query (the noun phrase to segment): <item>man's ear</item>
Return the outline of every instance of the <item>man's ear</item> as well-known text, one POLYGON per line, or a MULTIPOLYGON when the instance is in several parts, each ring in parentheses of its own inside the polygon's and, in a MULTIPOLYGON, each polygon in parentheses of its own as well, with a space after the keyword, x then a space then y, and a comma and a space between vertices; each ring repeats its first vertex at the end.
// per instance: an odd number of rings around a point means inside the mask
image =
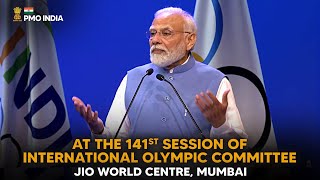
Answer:
POLYGON ((186 43, 187 41, 186 45, 187 43, 187 49, 188 51, 192 49, 193 49, 193 48, 195 45, 197 37, 195 33, 190 33, 192 34, 188 34, 187 36, 186 43))

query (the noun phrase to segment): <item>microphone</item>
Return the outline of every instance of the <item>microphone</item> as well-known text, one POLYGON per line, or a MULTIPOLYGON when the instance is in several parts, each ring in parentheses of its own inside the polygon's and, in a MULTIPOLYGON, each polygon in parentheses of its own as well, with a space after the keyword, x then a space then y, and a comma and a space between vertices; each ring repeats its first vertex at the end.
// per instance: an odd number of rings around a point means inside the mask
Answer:
POLYGON ((145 75, 141 78, 140 82, 133 96, 133 97, 130 102, 127 110, 126 111, 125 115, 124 115, 120 125, 114 137, 115 138, 116 138, 121 128, 126 116, 127 116, 128 113, 135 98, 139 89, 140 89, 140 87, 145 77, 150 75, 155 71, 151 68, 147 70, 145 75))
POLYGON ((158 80, 167 82, 173 89, 176 94, 183 105, 187 112, 191 118, 194 124, 197 128, 203 139, 204 138, 206 137, 204 136, 202 131, 196 122, 188 108, 184 102, 179 94, 176 89, 171 82, 166 79, 165 78, 162 74, 157 74, 156 77, 158 80))

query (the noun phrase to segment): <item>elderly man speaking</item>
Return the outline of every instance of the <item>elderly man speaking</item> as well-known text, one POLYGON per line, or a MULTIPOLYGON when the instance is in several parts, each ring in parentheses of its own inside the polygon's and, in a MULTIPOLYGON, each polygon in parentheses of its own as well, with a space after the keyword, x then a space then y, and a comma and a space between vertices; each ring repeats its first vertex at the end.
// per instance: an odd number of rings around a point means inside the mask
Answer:
POLYGON ((174 138, 194 138, 198 137, 215 138, 236 138, 240 137, 247 138, 235 100, 231 84, 223 73, 212 67, 196 61, 191 54, 191 51, 195 45, 197 38, 197 29, 193 17, 185 11, 179 8, 170 7, 159 10, 155 13, 154 19, 147 33, 150 47, 150 57, 151 63, 137 67, 127 72, 127 74, 123 79, 117 91, 110 109, 104 126, 103 122, 98 116, 98 111, 93 112, 90 104, 85 105, 83 101, 77 97, 73 97, 74 105, 76 109, 87 122, 94 136, 99 137, 112 137, 119 132, 119 137, 142 138, 147 137, 174 138), (147 75, 143 82, 140 80, 147 75), (136 92, 138 86, 140 90, 136 92))

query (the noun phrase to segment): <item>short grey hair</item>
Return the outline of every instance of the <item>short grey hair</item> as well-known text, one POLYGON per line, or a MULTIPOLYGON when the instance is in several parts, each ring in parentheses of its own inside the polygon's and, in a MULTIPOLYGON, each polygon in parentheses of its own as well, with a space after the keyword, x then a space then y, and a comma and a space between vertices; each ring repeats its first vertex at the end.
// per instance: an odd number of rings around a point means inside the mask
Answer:
POLYGON ((197 29, 195 21, 192 15, 185 11, 180 8, 174 7, 169 7, 158 10, 154 15, 154 19, 155 18, 163 14, 170 15, 176 14, 181 15, 184 19, 185 23, 184 27, 184 31, 195 33, 197 32, 197 29))

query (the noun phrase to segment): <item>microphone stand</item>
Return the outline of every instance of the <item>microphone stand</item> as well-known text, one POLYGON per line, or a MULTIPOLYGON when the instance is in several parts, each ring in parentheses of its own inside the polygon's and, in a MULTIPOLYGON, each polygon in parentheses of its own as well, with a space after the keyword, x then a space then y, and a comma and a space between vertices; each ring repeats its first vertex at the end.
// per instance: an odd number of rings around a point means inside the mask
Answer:
POLYGON ((153 73, 153 69, 151 68, 147 70, 145 75, 144 75, 140 81, 140 82, 135 92, 133 97, 130 102, 127 110, 124 116, 123 117, 123 118, 119 127, 114 137, 115 138, 117 137, 120 130, 129 111, 133 102, 133 101, 135 98, 139 89, 140 89, 140 87, 145 77, 151 75, 153 73))
POLYGON ((156 77, 158 80, 167 82, 173 89, 176 94, 183 105, 185 109, 191 118, 195 126, 196 126, 200 133, 203 139, 206 137, 204 136, 202 131, 196 122, 191 113, 184 102, 174 86, 173 85, 173 84, 166 79, 165 78, 163 75, 159 74, 157 74, 156 77))

